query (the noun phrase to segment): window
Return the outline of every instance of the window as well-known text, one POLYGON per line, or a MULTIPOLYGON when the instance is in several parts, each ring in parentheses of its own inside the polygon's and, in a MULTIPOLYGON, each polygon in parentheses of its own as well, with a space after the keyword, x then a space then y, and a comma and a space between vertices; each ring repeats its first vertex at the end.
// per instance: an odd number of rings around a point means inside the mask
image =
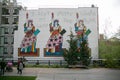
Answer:
POLYGON ((5 8, 2 8, 2 15, 9 15, 9 10, 5 8))
POLYGON ((0 44, 4 44, 4 37, 2 37, 4 36, 0 37, 0 44))
POLYGON ((7 39, 7 37, 4 37, 4 44, 8 44, 7 39))
POLYGON ((5 3, 2 3, 3 6, 6 5, 4 6, 8 5, 4 2, 5 3))
POLYGON ((9 29, 8 28, 4 28, 5 30, 4 29, 6 35, 7 34, 9 33, 9 29))
POLYGON ((4 47, 0 46, 0 54, 3 54, 4 47))
POLYGON ((0 28, 0 36, 2 33, 2 28, 0 28))
POLYGON ((15 25, 14 30, 18 30, 18 26, 16 26, 15 25))
POLYGON ((11 51, 12 49, 11 54, 13 54, 13 47, 11 45, 11 51))
POLYGON ((0 28, 0 35, 3 35, 4 33, 4 28, 0 28))
POLYGON ((14 17, 14 21, 13 24, 17 24, 18 20, 18 17, 16 17, 15 19, 14 17))
POLYGON ((12 34, 14 34, 14 27, 12 30, 12 34))
POLYGON ((14 13, 12 14, 16 15, 19 14, 19 10, 18 9, 14 9, 14 13))
POLYGON ((2 44, 2 40, 0 36, 0 44, 2 44))
POLYGON ((10 24, 8 22, 8 18, 7 18, 4 16, 2 16, 2 20, 1 23, 4 24, 10 24))
POLYGON ((12 36, 12 40, 11 44, 14 44, 14 38, 12 36))
POLYGON ((4 54, 8 54, 7 48, 5 46, 4 49, 4 54))

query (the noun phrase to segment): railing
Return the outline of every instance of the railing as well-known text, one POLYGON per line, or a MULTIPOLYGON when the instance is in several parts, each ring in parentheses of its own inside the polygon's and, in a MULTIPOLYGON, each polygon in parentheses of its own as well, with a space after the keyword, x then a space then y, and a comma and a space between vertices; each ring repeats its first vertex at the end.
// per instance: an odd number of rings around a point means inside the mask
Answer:
MULTIPOLYGON (((49 66, 56 65, 60 66, 67 65, 67 62, 63 60, 28 60, 24 62, 26 65, 45 65, 49 66)), ((16 60, 11 60, 12 61, 14 65, 16 65, 18 61, 16 60)), ((5 60, 6 62, 11 61, 9 60, 5 60)))
POLYGON ((26 62, 28 63, 27 64, 40 65, 49 65, 47 66, 55 65, 59 65, 60 66, 68 64, 65 62, 67 61, 61 60, 30 60, 26 62))
MULTIPOLYGON (((24 63, 32 65, 46 65, 50 66, 55 65, 64 66, 62 65, 67 65, 67 62, 63 60, 28 60, 24 63)), ((105 65, 106 59, 91 59, 90 64, 91 65, 96 65, 102 67, 106 66, 105 65)), ((11 59, 12 63, 13 62, 16 66, 17 60, 13 60, 11 59)), ((11 60, 8 59, 4 60, 7 62, 11 60)), ((120 59, 118 59, 119 64, 120 66, 120 59)), ((0 58, 0 60, 1 60, 1 59, 0 58)), ((79 63, 79 62, 78 61, 78 63, 79 63)))

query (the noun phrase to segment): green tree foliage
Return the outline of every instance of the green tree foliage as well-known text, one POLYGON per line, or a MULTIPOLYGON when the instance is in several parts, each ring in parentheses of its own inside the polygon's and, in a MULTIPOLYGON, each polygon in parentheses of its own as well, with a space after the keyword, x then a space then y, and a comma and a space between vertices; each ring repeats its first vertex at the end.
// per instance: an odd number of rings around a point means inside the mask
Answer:
POLYGON ((90 62, 90 52, 89 48, 87 44, 88 44, 86 40, 83 40, 82 44, 81 45, 80 57, 80 61, 82 61, 83 65, 84 65, 88 66, 90 62))
POLYGON ((77 49, 76 51, 77 47, 76 42, 77 42, 74 38, 74 36, 72 32, 71 33, 69 36, 70 36, 70 40, 67 40, 67 42, 68 42, 70 47, 69 47, 68 51, 67 48, 64 52, 64 56, 63 54, 65 61, 67 61, 68 65, 75 65, 77 62, 76 63, 77 59, 77 49))
POLYGON ((89 62, 90 53, 89 48, 87 44, 87 41, 86 40, 82 40, 82 41, 81 45, 80 43, 81 47, 82 48, 78 49, 77 44, 77 37, 76 39, 71 31, 70 38, 71 39, 66 41, 69 43, 69 47, 68 51, 67 48, 64 52, 64 56, 63 54, 65 61, 67 61, 68 65, 75 65, 79 63, 80 61, 80 65, 83 65, 88 66, 90 61, 89 62))
POLYGON ((120 41, 100 41, 99 44, 99 52, 100 56, 99 54, 100 58, 105 59, 110 56, 112 58, 116 59, 120 59, 120 41))
POLYGON ((109 67, 116 67, 120 66, 120 64, 118 60, 120 59, 120 41, 110 41, 106 40, 108 41, 99 41, 99 57, 102 59, 106 59, 105 63, 106 61, 106 65, 104 66, 109 67))

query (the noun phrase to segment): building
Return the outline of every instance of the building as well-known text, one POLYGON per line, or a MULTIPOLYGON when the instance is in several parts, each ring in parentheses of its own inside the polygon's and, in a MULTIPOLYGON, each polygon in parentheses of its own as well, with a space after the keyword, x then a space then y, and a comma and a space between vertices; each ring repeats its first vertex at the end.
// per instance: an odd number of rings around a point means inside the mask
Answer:
POLYGON ((13 46, 14 42, 14 31, 17 30, 18 30, 18 24, 19 14, 19 10, 22 8, 19 4, 18 6, 16 0, 1 0, 0 3, 0 56, 3 57, 12 58, 13 56, 13 50, 14 50, 13 46))
POLYGON ((37 10, 21 10, 19 15, 19 19, 18 30, 15 31, 14 38, 14 56, 13 54, 14 60, 16 60, 20 57, 24 57, 23 56, 27 58, 27 60, 63 60, 62 53, 60 49, 62 48, 62 50, 64 49, 68 49, 69 45, 67 42, 68 38, 69 40, 70 31, 72 31, 75 36, 76 34, 76 29, 78 29, 79 28, 74 28, 79 25, 83 27, 79 27, 80 29, 84 27, 82 26, 86 27, 86 30, 91 30, 91 32, 88 37, 88 40, 89 46, 91 49, 91 55, 92 59, 97 59, 98 57, 98 39, 99 35, 98 28, 98 8, 96 7, 80 7, 78 8, 41 8, 37 10))

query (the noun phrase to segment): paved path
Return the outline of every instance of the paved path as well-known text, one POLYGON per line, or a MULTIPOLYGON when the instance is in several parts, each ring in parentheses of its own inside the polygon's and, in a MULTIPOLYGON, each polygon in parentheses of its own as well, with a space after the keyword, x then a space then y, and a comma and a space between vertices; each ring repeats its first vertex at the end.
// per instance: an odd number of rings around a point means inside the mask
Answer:
POLYGON ((7 76, 14 76, 12 75, 17 76, 37 76, 36 80, 120 80, 120 70, 111 69, 101 68, 84 69, 78 69, 80 68, 75 69, 61 68, 26 68, 23 70, 23 74, 21 75, 17 74, 17 70, 16 68, 12 68, 14 69, 13 72, 7 72, 6 71, 5 76, 9 75, 7 76))

